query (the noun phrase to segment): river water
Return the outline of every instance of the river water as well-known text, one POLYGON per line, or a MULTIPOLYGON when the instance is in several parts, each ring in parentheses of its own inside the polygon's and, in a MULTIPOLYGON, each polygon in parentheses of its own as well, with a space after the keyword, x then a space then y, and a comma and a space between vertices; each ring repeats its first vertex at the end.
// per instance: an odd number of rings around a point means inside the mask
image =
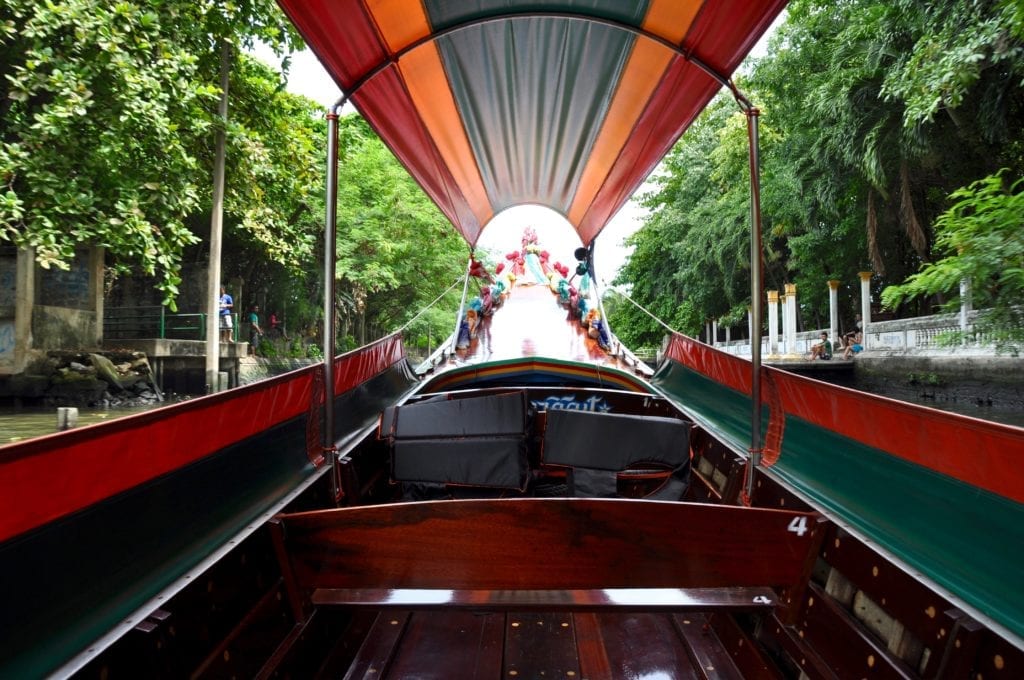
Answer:
MULTIPOLYGON (((0 445, 6 444, 51 433, 57 431, 57 408, 38 408, 4 409, 0 410, 0 445)), ((168 405, 169 401, 145 406, 122 407, 101 409, 79 408, 78 423, 79 427, 86 425, 103 422, 168 405)))

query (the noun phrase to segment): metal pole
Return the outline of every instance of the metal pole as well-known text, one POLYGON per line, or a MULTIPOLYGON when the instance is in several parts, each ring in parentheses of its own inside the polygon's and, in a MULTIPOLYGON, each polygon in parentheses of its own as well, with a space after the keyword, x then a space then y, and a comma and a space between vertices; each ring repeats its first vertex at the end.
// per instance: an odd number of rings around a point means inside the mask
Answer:
POLYGON ((333 366, 335 350, 335 303, 336 250, 335 241, 336 234, 338 143, 338 116, 339 107, 333 107, 327 112, 328 132, 328 150, 326 184, 326 213, 324 243, 324 325, 323 329, 324 347, 324 363, 325 403, 323 443, 324 453, 330 457, 332 469, 332 491, 334 498, 338 498, 340 489, 336 488, 339 471, 334 439, 334 370, 333 366))
POLYGON ((597 297, 598 307, 601 316, 601 320, 608 335, 609 343, 609 351, 611 351, 612 334, 609 322, 603 304, 603 297, 598 286, 598 282, 594 266, 594 257, 595 243, 591 242, 588 251, 588 267, 593 282, 595 295, 597 297))
MULTIPOLYGON (((759 110, 749 105, 745 107, 748 123, 749 156, 751 195, 751 306, 752 340, 755 333, 760 338, 763 312, 762 295, 762 248, 759 167, 759 149, 758 122, 759 110)), ((751 341, 752 382, 751 387, 752 409, 750 463, 747 468, 745 491, 748 499, 753 497, 755 468, 760 464, 762 455, 761 430, 761 343, 751 341)))
POLYGON ((458 338, 468 290, 468 283, 473 260, 473 253, 471 253, 467 263, 466 271, 462 296, 455 323, 455 329, 452 339, 451 353, 454 354, 457 348, 458 338))

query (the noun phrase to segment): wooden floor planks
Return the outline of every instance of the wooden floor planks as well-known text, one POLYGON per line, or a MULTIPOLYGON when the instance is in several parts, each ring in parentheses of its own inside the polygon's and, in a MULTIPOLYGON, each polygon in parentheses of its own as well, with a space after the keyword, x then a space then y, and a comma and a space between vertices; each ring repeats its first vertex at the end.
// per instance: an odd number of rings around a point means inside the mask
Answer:
POLYGON ((460 678, 479 680, 558 678, 569 680, 608 680, 626 677, 652 677, 684 680, 739 677, 726 652, 701 615, 693 616, 658 613, 529 612, 500 614, 496 613, 418 611, 414 612, 382 612, 367 636, 345 679, 395 680, 405 678, 421 680, 460 678))

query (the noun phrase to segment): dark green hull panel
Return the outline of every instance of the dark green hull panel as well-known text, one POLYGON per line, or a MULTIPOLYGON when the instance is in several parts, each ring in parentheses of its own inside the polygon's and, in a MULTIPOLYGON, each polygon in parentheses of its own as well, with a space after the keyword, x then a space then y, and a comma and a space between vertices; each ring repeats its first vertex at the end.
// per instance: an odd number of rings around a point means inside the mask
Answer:
MULTIPOLYGON (((781 456, 770 472, 828 514, 977 610, 1019 638, 1024 638, 1024 586, 1020 574, 1024 563, 1024 505, 1015 502, 875 449, 787 414, 781 456)), ((724 386, 673 361, 665 361, 652 381, 691 415, 742 451, 750 447, 751 397, 724 386)), ((767 424, 767 406, 762 430, 767 424)))

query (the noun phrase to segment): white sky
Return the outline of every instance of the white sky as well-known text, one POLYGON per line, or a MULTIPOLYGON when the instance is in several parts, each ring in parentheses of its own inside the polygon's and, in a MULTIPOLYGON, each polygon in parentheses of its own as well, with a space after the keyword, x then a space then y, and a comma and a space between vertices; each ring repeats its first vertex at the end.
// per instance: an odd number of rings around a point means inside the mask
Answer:
MULTIPOLYGON (((579 240, 566 220, 553 211, 539 205, 513 207, 496 216, 482 234, 479 246, 505 252, 519 249, 523 226, 532 225, 536 229, 541 245, 551 253, 553 261, 559 260, 571 266, 573 250, 579 246, 579 240)), ((623 240, 642 226, 643 209, 631 198, 597 237, 595 248, 595 265, 599 279, 610 283, 630 252, 623 244, 623 240)), ((341 91, 309 49, 292 55, 287 88, 291 92, 309 97, 326 108, 334 104, 341 96, 341 91)), ((768 38, 785 17, 784 11, 753 49, 750 55, 763 56, 768 38)), ((266 46, 258 45, 253 54, 269 64, 280 65, 280 59, 266 46)))

